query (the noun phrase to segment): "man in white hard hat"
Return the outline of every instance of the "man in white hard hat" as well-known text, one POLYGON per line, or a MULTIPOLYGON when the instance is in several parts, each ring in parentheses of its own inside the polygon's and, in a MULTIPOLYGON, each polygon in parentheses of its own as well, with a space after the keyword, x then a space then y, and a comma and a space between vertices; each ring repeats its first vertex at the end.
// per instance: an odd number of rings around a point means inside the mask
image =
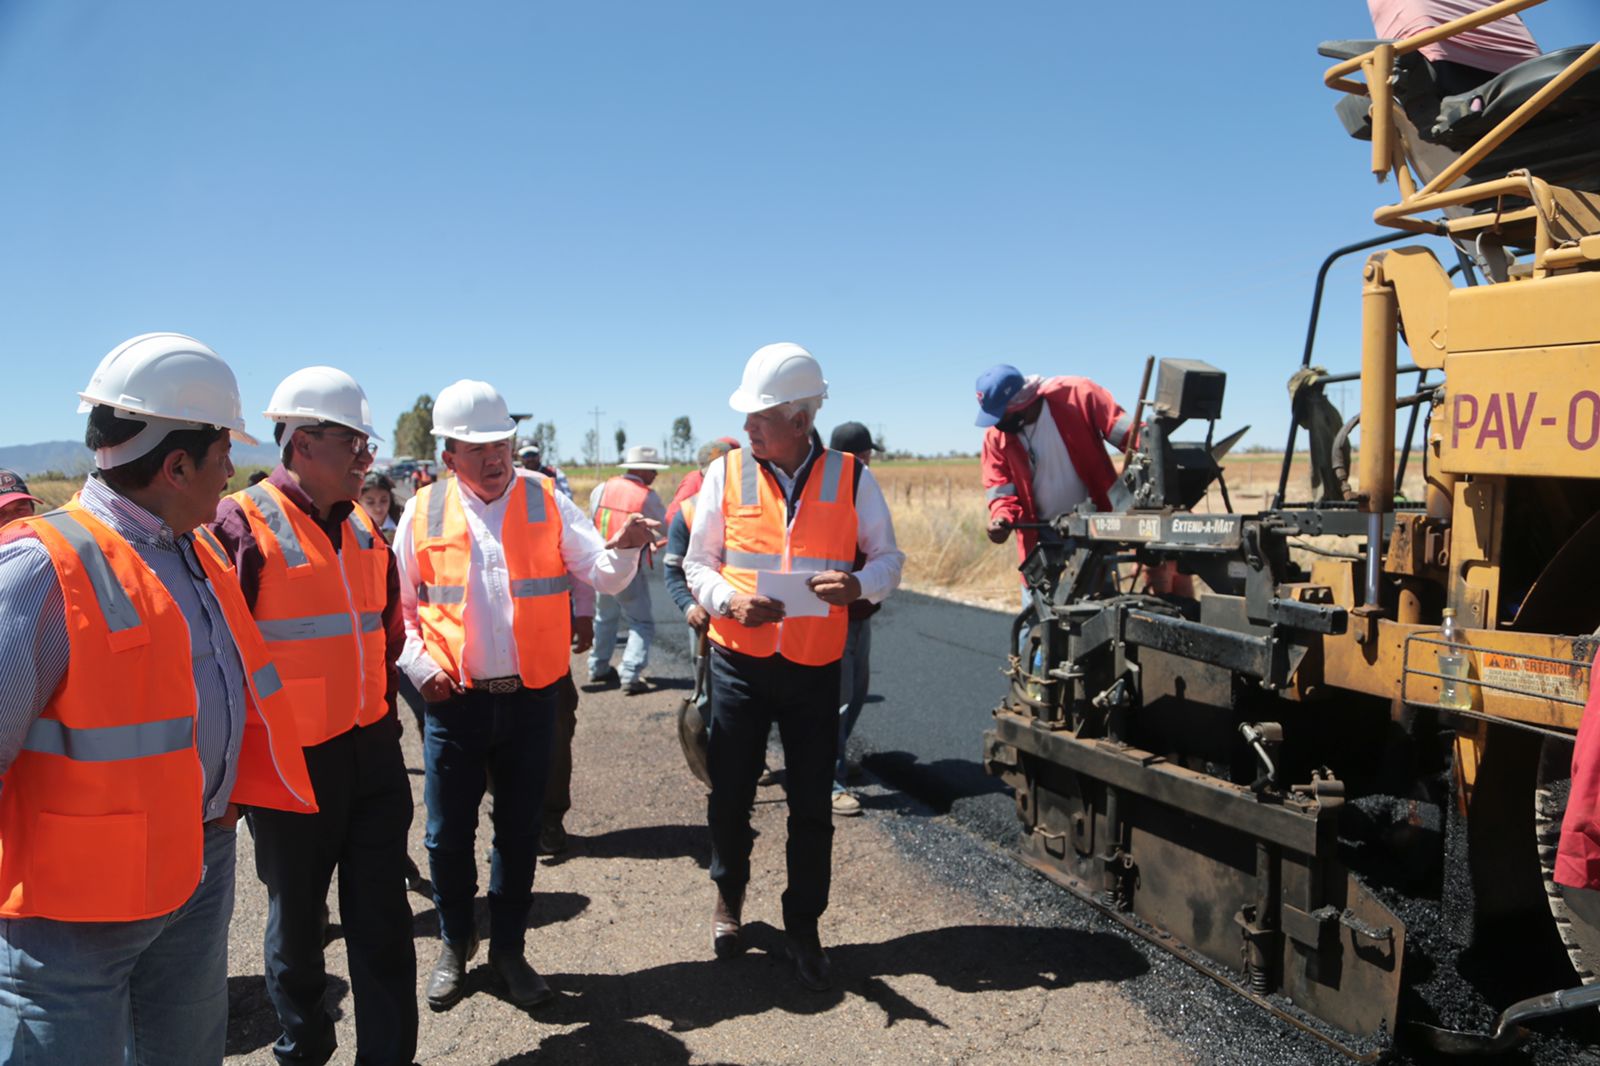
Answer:
POLYGON ((65 508, 11 524, 0 542, 0 1062, 217 1064, 226 1043, 228 926, 234 902, 235 824, 239 805, 313 810, 315 802, 298 743, 294 712, 221 548, 204 530, 231 475, 230 436, 247 442, 235 375, 210 348, 188 336, 163 332, 133 338, 109 352, 80 396, 97 471, 65 508))
POLYGON ((652 522, 633 515, 603 541, 585 514, 540 474, 513 466, 514 422, 501 395, 485 381, 460 380, 441 391, 433 407, 434 434, 444 440, 443 462, 455 477, 426 487, 407 503, 395 541, 407 642, 400 663, 427 702, 424 751, 428 849, 442 936, 441 950, 425 992, 431 1007, 446 1010, 463 996, 465 969, 477 946, 473 907, 477 889, 475 835, 487 774, 495 780, 493 848, 489 892, 490 968, 507 998, 520 1007, 536 1006, 554 995, 523 954, 559 684, 570 668, 570 651, 592 639, 592 620, 572 617, 568 590, 574 577, 603 593, 622 590, 637 570, 639 549, 653 540, 652 522))
POLYGON ((258 876, 268 890, 269 907, 264 949, 266 989, 282 1028, 272 1049, 282 1063, 325 1063, 337 1048, 334 1020, 324 1001, 327 983, 323 945, 329 883, 338 871, 339 909, 354 993, 357 1062, 409 1066, 415 1054, 418 1026, 415 953, 406 891, 407 839, 413 807, 395 710, 395 664, 404 642, 397 571, 383 534, 357 502, 378 438, 365 392, 351 376, 333 367, 315 366, 294 371, 277 386, 263 415, 272 422, 282 460, 265 480, 223 500, 213 532, 234 561, 244 595, 276 661, 298 721, 306 762, 321 808, 315 813, 250 811, 258 876))
POLYGON ((750 872, 750 813, 772 723, 777 722, 784 751, 788 805, 788 886, 782 897, 783 919, 798 978, 807 989, 831 988, 830 964, 820 942, 818 923, 827 906, 831 876, 832 784, 837 753, 840 660, 846 642, 848 605, 860 599, 879 603, 898 585, 904 557, 895 544, 890 512, 869 470, 850 454, 824 448, 813 426, 828 386, 814 357, 796 344, 764 346, 751 356, 729 406, 743 414, 750 447, 729 452, 708 467, 695 512, 684 568, 696 600, 710 611, 712 716, 707 762, 712 786, 708 812, 713 847, 710 873, 717 889, 712 925, 713 951, 721 959, 742 953, 741 913, 750 872))
MULTIPOLYGON (((588 659, 589 681, 593 684, 619 684, 626 695, 638 695, 650 690, 644 675, 655 630, 647 574, 641 569, 625 589, 614 595, 601 594, 598 599, 595 622, 595 640, 588 659), (619 671, 610 665, 621 619, 627 617, 629 634, 619 671)), ((634 514, 643 514, 665 530, 665 506, 651 486, 660 472, 668 467, 654 447, 630 446, 620 467, 625 473, 598 484, 590 494, 590 515, 603 538, 634 514)))

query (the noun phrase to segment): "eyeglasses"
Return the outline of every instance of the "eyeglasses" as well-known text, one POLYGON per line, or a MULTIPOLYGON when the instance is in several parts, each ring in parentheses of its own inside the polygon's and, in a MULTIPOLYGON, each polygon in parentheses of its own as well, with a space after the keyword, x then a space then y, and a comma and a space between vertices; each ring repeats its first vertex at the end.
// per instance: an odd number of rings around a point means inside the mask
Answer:
POLYGON ((346 446, 352 455, 359 455, 364 452, 370 455, 375 455, 378 449, 378 445, 369 441, 368 437, 364 434, 347 430, 339 431, 312 429, 307 429, 303 431, 318 438, 325 437, 340 442, 346 446))

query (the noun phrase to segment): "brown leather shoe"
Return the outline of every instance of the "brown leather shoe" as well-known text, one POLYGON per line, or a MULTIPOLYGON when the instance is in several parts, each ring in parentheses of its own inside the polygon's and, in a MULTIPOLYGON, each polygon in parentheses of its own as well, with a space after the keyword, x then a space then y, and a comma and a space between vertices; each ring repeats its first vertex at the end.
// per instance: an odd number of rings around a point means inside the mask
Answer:
POLYGON ((425 995, 431 1009, 438 1010, 448 1009, 461 999, 465 992, 465 976, 467 964, 475 954, 478 947, 478 941, 475 935, 467 945, 453 945, 446 941, 441 941, 441 950, 428 981, 425 995))
POLYGON ((831 964, 815 933, 808 935, 788 935, 788 952, 795 964, 797 980, 810 991, 823 992, 832 989, 831 964))
POLYGON ((719 888, 713 919, 713 948, 715 956, 720 959, 731 959, 744 953, 746 947, 742 938, 741 918, 743 891, 739 892, 733 901, 727 900, 719 888))

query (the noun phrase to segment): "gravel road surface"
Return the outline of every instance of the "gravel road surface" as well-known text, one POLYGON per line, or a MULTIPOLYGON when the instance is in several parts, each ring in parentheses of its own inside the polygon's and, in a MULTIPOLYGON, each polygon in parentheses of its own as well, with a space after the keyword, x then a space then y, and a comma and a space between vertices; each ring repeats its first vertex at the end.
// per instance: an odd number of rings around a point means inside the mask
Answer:
MULTIPOLYGON (((1126 993, 1152 969, 1146 951, 1098 920, 1061 923, 1044 901, 1057 894, 989 846, 904 794, 870 784, 866 816, 837 822, 833 903, 822 928, 836 971, 836 991, 817 995, 801 988, 783 958, 779 913, 785 812, 781 785, 762 789, 757 802, 755 872, 745 913, 752 951, 737 962, 713 960, 708 935, 712 896, 703 791, 683 767, 674 735, 676 703, 691 684, 670 632, 649 672, 660 690, 640 697, 586 691, 579 712, 571 851, 540 866, 529 957, 561 994, 556 1002, 526 1013, 491 992, 481 951, 469 977, 473 993, 446 1013, 423 1009, 419 1061, 431 1064, 550 1063, 1011 1063, 1212 1061, 1188 1051, 1126 993)), ((229 1063, 269 1063, 276 1026, 260 974, 266 896, 254 877, 251 841, 241 832, 237 907, 231 946, 229 1063)), ((328 963, 341 1047, 335 1062, 354 1061, 353 1010, 335 895, 328 963)), ((420 987, 437 949, 437 926, 429 899, 412 895, 420 987)), ((412 830, 411 854, 423 865, 420 751, 409 721, 405 742, 419 813, 412 830)))

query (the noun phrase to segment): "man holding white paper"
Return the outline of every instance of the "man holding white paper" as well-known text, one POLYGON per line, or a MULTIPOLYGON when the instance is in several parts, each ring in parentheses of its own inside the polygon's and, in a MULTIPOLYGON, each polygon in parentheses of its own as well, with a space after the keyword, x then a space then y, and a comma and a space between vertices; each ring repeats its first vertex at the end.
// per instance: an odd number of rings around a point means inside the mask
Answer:
POLYGON ((837 745, 840 665, 847 629, 847 605, 861 598, 880 603, 899 583, 904 556, 896 547, 889 509, 869 470, 849 453, 825 449, 812 426, 828 389, 816 360, 796 344, 764 346, 752 355, 729 405, 744 414, 750 448, 732 451, 707 468, 683 565, 694 598, 710 612, 712 713, 708 762, 712 785, 707 811, 713 846, 710 874, 718 889, 712 931, 716 957, 728 959, 742 953, 741 918, 752 848, 750 813, 772 723, 777 722, 784 751, 789 812, 788 885, 782 899, 783 919, 799 981, 813 991, 831 988, 830 964, 820 942, 817 923, 827 906, 831 876, 832 784, 837 745))

